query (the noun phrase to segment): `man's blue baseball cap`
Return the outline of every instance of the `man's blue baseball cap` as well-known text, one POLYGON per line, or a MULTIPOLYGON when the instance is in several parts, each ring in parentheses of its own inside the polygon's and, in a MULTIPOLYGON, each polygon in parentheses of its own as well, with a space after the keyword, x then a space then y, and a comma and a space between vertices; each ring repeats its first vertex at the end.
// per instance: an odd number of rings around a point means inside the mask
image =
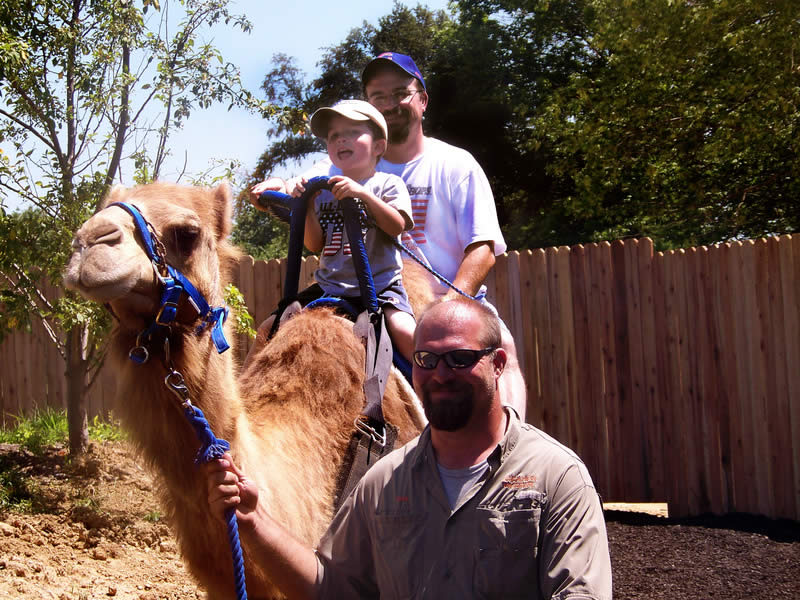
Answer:
POLYGON ((421 84, 424 90, 426 90, 425 83, 420 71, 412 58, 406 55, 394 52, 384 52, 375 57, 367 64, 362 73, 362 85, 365 85, 371 78, 376 66, 387 62, 398 67, 409 75, 417 79, 421 84))

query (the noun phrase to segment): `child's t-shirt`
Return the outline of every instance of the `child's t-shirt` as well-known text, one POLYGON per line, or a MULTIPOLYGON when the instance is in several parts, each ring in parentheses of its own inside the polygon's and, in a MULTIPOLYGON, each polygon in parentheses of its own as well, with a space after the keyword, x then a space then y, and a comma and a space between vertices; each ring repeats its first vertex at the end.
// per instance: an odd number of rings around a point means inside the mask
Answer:
MULTIPOLYGON (((315 199, 314 208, 323 232, 324 245, 320 255, 319 267, 315 273, 315 279, 327 294, 337 296, 358 296, 360 292, 356 270, 344 225, 343 212, 339 203, 329 191, 324 190, 315 199)), ((402 260, 400 251, 392 242, 391 237, 376 226, 368 227, 366 221, 362 220, 361 229, 377 294, 378 292, 401 280, 402 260)), ((358 182, 400 212, 405 220, 405 231, 413 228, 411 202, 406 186, 399 176, 387 173, 376 172, 372 177, 358 182)), ((336 167, 332 167, 329 176, 342 174, 336 167)), ((357 204, 364 210, 363 202, 357 200, 357 204)))

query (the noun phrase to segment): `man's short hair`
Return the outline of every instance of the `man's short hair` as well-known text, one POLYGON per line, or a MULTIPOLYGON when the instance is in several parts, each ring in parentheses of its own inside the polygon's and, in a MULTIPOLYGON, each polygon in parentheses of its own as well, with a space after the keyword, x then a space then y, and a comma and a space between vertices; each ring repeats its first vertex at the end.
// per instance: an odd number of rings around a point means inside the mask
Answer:
MULTIPOLYGON (((443 304, 451 304, 453 309, 458 310, 466 310, 479 313, 483 325, 479 339, 479 345, 483 348, 498 348, 502 346, 501 322, 499 318, 491 308, 478 301, 464 297, 458 297, 453 299, 441 300, 430 305, 418 320, 416 331, 418 331, 430 310, 435 306, 443 304)), ((416 344, 416 332, 414 338, 415 346, 416 344)))

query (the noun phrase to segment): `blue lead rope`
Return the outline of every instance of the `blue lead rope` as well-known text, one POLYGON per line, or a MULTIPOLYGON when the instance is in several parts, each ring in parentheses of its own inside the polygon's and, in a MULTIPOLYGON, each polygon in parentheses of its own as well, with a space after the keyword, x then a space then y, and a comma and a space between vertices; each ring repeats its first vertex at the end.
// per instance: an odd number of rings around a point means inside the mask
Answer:
MULTIPOLYGON (((201 409, 188 404, 185 409, 185 415, 194 429, 201 444, 195 460, 195 464, 204 464, 214 460, 222 458, 223 454, 230 449, 230 445, 226 440, 215 437, 201 409)), ((236 592, 238 600, 247 600, 244 564, 238 530, 238 525, 235 508, 229 508, 225 512, 229 544, 231 549, 236 592)))

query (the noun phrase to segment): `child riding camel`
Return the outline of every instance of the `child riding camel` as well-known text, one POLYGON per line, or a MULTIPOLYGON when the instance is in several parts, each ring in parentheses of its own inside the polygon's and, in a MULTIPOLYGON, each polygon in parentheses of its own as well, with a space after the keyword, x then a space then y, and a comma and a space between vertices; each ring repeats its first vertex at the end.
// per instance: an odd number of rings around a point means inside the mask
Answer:
MULTIPOLYGON (((372 222, 362 234, 373 277, 378 302, 384 313, 389 333, 397 349, 407 360, 411 361, 415 321, 401 277, 402 265, 400 250, 392 243, 402 232, 413 228, 410 197, 402 179, 395 175, 376 171, 376 165, 387 148, 387 125, 381 113, 369 103, 358 100, 343 100, 332 106, 319 109, 311 117, 311 132, 326 142, 328 156, 333 164, 329 173, 330 191, 323 190, 311 200, 305 223, 304 243, 308 250, 319 254, 319 267, 315 273, 316 283, 298 294, 297 300, 303 305, 323 296, 341 297, 360 307, 360 289, 339 201, 348 198, 354 198, 372 222)), ((298 180, 291 190, 281 178, 270 178, 252 191, 259 193, 269 189, 298 196, 305 191, 305 180, 298 180)))

